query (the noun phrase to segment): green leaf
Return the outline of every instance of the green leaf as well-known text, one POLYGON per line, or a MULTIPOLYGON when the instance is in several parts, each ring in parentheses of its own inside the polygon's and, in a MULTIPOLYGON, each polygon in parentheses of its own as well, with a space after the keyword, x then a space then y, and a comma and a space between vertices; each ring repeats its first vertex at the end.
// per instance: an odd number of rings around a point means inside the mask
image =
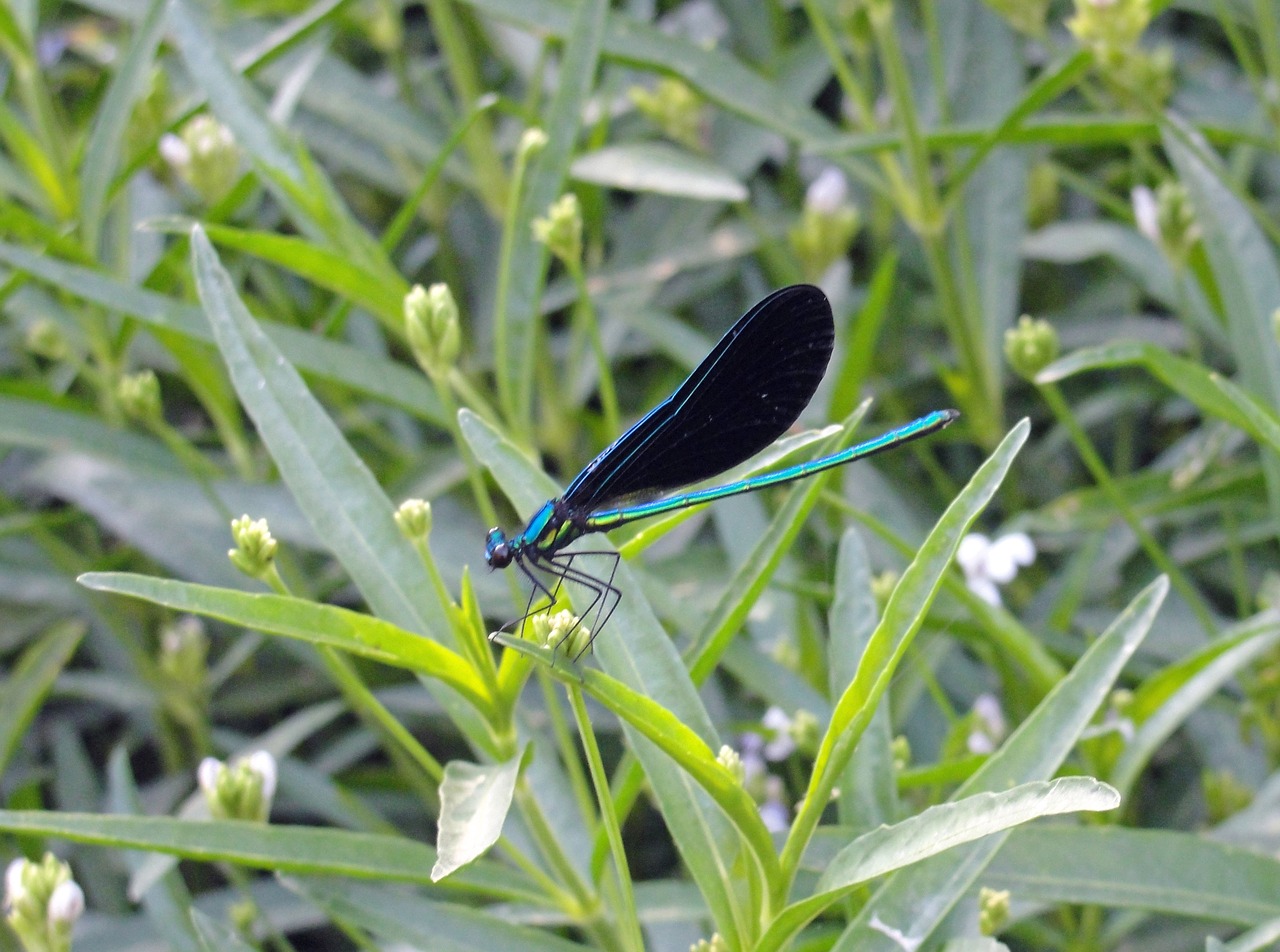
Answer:
MULTIPOLYGON (((801 101, 784 95, 778 86, 728 53, 674 36, 620 12, 611 12, 605 24, 601 45, 610 58, 679 77, 712 101, 764 127, 810 145, 834 140, 834 129, 826 120, 801 101)), ((546 0, 465 0, 469 6, 541 33, 561 38, 573 37, 572 5, 546 0)))
POLYGON ((1272 650, 1280 639, 1280 617, 1268 612, 1224 633, 1205 647, 1144 680, 1134 693, 1130 715, 1137 723, 1133 736, 1126 743, 1111 772, 1110 781, 1126 796, 1160 746, 1219 690, 1261 655, 1272 650))
POLYGON ((13 666, 0 691, 0 776, 3 772, 58 676, 70 660, 86 631, 81 621, 64 621, 51 628, 31 644, 13 666))
POLYGON ((326 911, 332 919, 361 927, 380 940, 380 948, 430 949, 434 952, 474 952, 478 950, 518 950, 530 952, 581 952, 583 946, 548 931, 508 922, 481 909, 407 894, 403 891, 340 881, 290 878, 286 885, 326 911))
POLYGON ((1019 421, 940 518, 895 587, 862 656, 856 675, 836 704, 818 750, 802 810, 792 828, 783 855, 784 868, 794 868, 839 777, 844 770, 909 644, 925 617, 962 536, 995 493, 1030 431, 1028 421, 1019 421))
POLYGON ((1269 855, 1220 843, 1202 835, 1170 830, 1109 828, 1072 828, 1044 825, 1015 831, 983 876, 984 886, 1008 890, 1027 903, 1096 905, 1108 909, 1124 909, 1247 926, 1259 924, 1280 917, 1280 861, 1269 855))
POLYGON ((456 760, 447 763, 439 792, 441 802, 437 839, 437 858, 431 872, 431 881, 437 882, 478 858, 497 841, 510 808, 524 753, 501 763, 480 765, 456 760))
MULTIPOLYGON (((443 426, 446 419, 434 389, 421 374, 391 360, 279 323, 265 322, 262 328, 290 362, 320 378, 336 382, 443 426)), ((92 269, 73 265, 0 241, 0 261, 76 297, 156 327, 170 329, 197 340, 212 341, 213 337, 200 308, 147 290, 119 283, 92 269)))
POLYGON ((0 393, 0 445, 18 446, 55 452, 70 451, 84 453, 109 461, 131 464, 139 468, 150 468, 159 472, 172 473, 179 470, 179 463, 163 444, 155 439, 107 425, 98 417, 36 401, 0 393))
POLYGON ((150 0, 126 54, 111 81, 96 114, 86 147, 80 181, 82 240, 87 248, 96 249, 107 200, 107 194, 121 157, 121 149, 133 106, 145 92, 148 78, 164 28, 167 5, 164 0, 150 0))
POLYGON ((214 919, 197 908, 192 908, 190 912, 192 923, 196 931, 202 952, 254 952, 254 947, 248 944, 229 923, 214 919))
POLYGON ((544 215, 561 193, 577 141, 584 107, 590 94, 600 54, 601 35, 609 5, 606 0, 584 0, 576 5, 559 68, 555 95, 544 110, 543 132, 549 137, 546 145, 530 163, 506 247, 507 285, 505 312, 496 318, 505 323, 507 333, 497 338, 506 351, 495 355, 500 393, 508 394, 503 407, 518 408, 515 419, 528 420, 534 376, 536 328, 548 254, 546 248, 534 239, 531 222, 544 215))
POLYGON ((759 947, 772 949, 833 903, 851 894, 856 887, 876 877, 909 866, 963 844, 1048 816, 1080 811, 1108 811, 1120 805, 1120 795, 1109 786, 1091 778, 1071 777, 1023 784, 1006 791, 980 793, 961 800, 936 805, 897 824, 881 826, 861 836, 844 848, 826 867, 812 893, 788 907, 771 926, 759 947))
MULTIPOLYGON (((1168 580, 1161 576, 1143 590, 1085 653, 1070 672, 992 756, 956 793, 957 798, 984 791, 999 791, 1020 783, 1048 779, 1059 769, 1113 686, 1116 679, 1148 632, 1169 588, 1168 580)), ((876 893, 834 946, 841 952, 901 952, 872 922, 873 917, 925 942, 951 909, 964 896, 1004 842, 1006 835, 998 834, 938 857, 927 859, 893 875, 876 893)), ((1060 856, 1046 851, 1037 857, 1042 870, 1044 856, 1060 856)))
MULTIPOLYGON (((236 249, 277 265, 366 309, 387 327, 399 331, 403 324, 403 300, 409 289, 408 283, 395 273, 390 280, 382 271, 370 271, 344 251, 329 250, 303 238, 213 224, 203 226, 209 238, 220 246, 236 249)), ((148 227, 184 234, 189 232, 194 223, 187 218, 171 218, 148 221, 148 227)))
POLYGON ((192 231, 192 264, 200 297, 237 392, 272 455, 283 478, 317 534, 329 545, 376 614, 411 630, 447 635, 444 613, 417 552, 395 525, 392 505, 377 482, 297 374, 248 313, 201 228, 192 231))
POLYGON ((703 157, 664 143, 643 142, 607 146, 579 157, 571 164, 570 173, 577 180, 633 192, 646 192, 705 201, 740 202, 748 199, 747 187, 727 169, 703 157))
POLYGON ((948 849, 1047 816, 1083 811, 1103 812, 1117 808, 1121 801, 1119 793, 1108 785, 1089 777, 1065 777, 1054 780, 1025 783, 1003 792, 985 792, 932 807, 895 825, 884 825, 858 838, 836 856, 820 878, 814 893, 843 892, 872 878, 913 864, 948 849))
MULTIPOLYGON (((878 618, 878 608, 871 587, 871 561, 859 530, 850 527, 841 538, 833 579, 834 591, 829 617, 827 656, 830 696, 838 699, 854 680, 878 618)), ((860 828, 867 828, 888 822, 897 816, 898 800, 891 749, 892 731, 887 693, 879 704, 840 782, 840 816, 842 822, 860 828)))
MULTIPOLYGON (((1280 266, 1269 242, 1250 212, 1225 183, 1228 175, 1209 151, 1199 134, 1172 114, 1167 114, 1162 140, 1176 171, 1191 196, 1224 313, 1232 353, 1239 368, 1239 381, 1269 408, 1280 408, 1280 344, 1277 340, 1274 315, 1280 307, 1280 266)), ((1263 454, 1272 519, 1280 519, 1280 453, 1268 449, 1263 454)))
POLYGON ((378 618, 338 607, 275 594, 251 593, 125 573, 89 573, 79 577, 80 583, 91 589, 130 596, 177 610, 214 618, 237 625, 318 645, 331 647, 392 666, 414 671, 444 682, 481 710, 488 710, 490 703, 483 684, 465 659, 430 638, 424 638, 378 618))
MULTIPOLYGON (((0 830, 18 834, 35 834, 116 848, 150 850, 204 862, 222 862, 275 871, 423 883, 430 883, 430 871, 436 859, 435 849, 406 837, 299 826, 277 826, 247 821, 190 821, 158 816, 133 816, 0 810, 0 830)), ((522 876, 503 867, 478 861, 440 885, 444 888, 542 905, 546 896, 522 876)))
POLYGON ((1219 374, 1204 368, 1201 364, 1175 356, 1153 344, 1137 342, 1118 342, 1079 350, 1056 360, 1037 375, 1037 383, 1051 383, 1087 370, 1106 369, 1124 366, 1138 366, 1196 405, 1205 414, 1219 418, 1243 430, 1260 443, 1280 452, 1280 418, 1255 397, 1219 374))

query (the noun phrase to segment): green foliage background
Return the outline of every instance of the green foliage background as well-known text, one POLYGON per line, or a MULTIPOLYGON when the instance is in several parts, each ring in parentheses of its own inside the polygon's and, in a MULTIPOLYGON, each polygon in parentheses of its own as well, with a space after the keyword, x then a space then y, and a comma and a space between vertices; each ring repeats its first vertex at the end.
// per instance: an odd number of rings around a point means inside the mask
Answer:
POLYGON ((199 3, 192 0, 17 1, 0 6, 0 671, 0 859, 62 855, 88 898, 77 948, 128 948, 799 949, 998 948, 1117 949, 1268 948, 1280 934, 1277 530, 1280 525, 1280 9, 1273 0, 1037 2, 463 0, 199 3), (613 533, 624 600, 591 652, 578 661, 493 630, 521 612, 528 592, 518 574, 482 571, 484 530, 514 528, 623 428, 673 389, 739 313, 776 286, 819 281, 837 313, 837 355, 802 424, 842 428, 788 435, 749 471, 816 455, 945 405, 963 419, 929 441, 790 487, 662 517, 613 533), (194 781, 198 762, 257 750, 279 760, 271 823, 211 818, 194 781), (990 604, 968 586, 953 553, 973 531, 1030 534, 1039 554, 990 604), (792 718, 797 749, 743 780, 732 752, 750 760, 768 707, 792 718), (533 227, 566 192, 581 208, 581 255, 551 256, 533 227), (446 282, 458 309, 415 341, 404 322, 411 287, 446 282), (268 521, 275 559, 254 563, 240 514, 268 521), (428 499, 430 535, 404 534, 397 504, 428 499), (835 169, 849 190, 825 201, 809 185, 835 169))

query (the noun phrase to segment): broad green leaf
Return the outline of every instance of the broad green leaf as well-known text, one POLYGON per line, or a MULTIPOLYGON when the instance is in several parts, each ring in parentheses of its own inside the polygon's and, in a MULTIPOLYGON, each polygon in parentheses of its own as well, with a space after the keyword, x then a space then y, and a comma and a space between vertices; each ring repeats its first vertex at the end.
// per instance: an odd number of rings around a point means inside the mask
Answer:
MULTIPOLYGON (((133 816, 0 810, 0 829, 15 834, 34 834, 123 849, 153 850, 203 862, 227 862, 248 867, 312 875, 333 875, 428 884, 436 855, 433 848, 403 836, 383 835, 295 825, 281 826, 245 821, 190 821, 158 816, 133 816)), ((441 888, 542 905, 546 896, 521 875, 504 867, 479 860, 441 884, 441 888)))
POLYGON ((518 950, 530 952, 581 952, 583 945, 561 937, 552 932, 508 922, 479 908, 441 901, 373 885, 329 880, 289 878, 285 884, 322 908, 335 920, 356 925, 378 938, 385 948, 429 949, 433 952, 475 952, 479 950, 518 950))
POLYGON ((437 882, 478 858, 498 840, 511 803, 523 758, 522 754, 501 763, 480 765, 458 760, 448 762, 439 791, 441 803, 437 836, 437 858, 431 872, 431 881, 437 882))
MULTIPOLYGON (((397 275, 390 282, 385 274, 371 272, 344 252, 320 247, 304 238, 266 232, 252 231, 221 225, 210 224, 203 227, 210 240, 221 246, 238 250, 277 265, 366 309, 385 325, 398 331, 403 323, 403 302, 410 285, 397 275)), ((189 218, 152 220, 150 227, 186 234, 194 224, 189 218)))
MULTIPOLYGON (((1276 337, 1274 315, 1280 307, 1280 265, 1268 240, 1250 212, 1224 182, 1229 174, 1209 151, 1200 135, 1173 114, 1167 114, 1162 140, 1177 173, 1189 191, 1221 301, 1232 351, 1239 370, 1240 383, 1274 411, 1280 410, 1280 343, 1276 337)), ((1280 453, 1269 449, 1262 452, 1273 519, 1280 519, 1280 453)))
POLYGON ((167 473, 179 471, 179 463, 164 445, 155 439, 126 430, 110 427, 96 416, 34 400, 0 393, 0 445, 38 449, 55 452, 73 451, 167 473))
POLYGON ((82 239, 87 248, 96 249, 111 183, 120 162, 124 137, 133 107, 145 90, 147 81, 164 28, 167 5, 163 0, 150 0, 143 17, 97 111, 85 149, 80 181, 82 239))
POLYGON ((379 618, 339 607, 276 594, 250 593, 124 573, 88 573, 78 580, 88 588, 130 596, 185 612, 215 618, 225 622, 344 651, 441 680, 483 711, 490 707, 484 686, 465 659, 431 639, 416 635, 379 618))
POLYGON ((377 615, 396 624, 442 638, 452 637, 433 588, 416 551, 395 525, 392 503, 293 368, 249 315, 201 228, 192 231, 192 264, 200 297, 239 396, 277 464, 282 477, 320 538, 326 541, 377 615))
MULTIPOLYGON (((872 574, 869 554, 858 530, 850 527, 841 538, 833 580, 834 592, 829 617, 827 654, 830 697, 839 698, 856 677, 857 670, 877 622, 878 608, 871 587, 872 574)), ((898 801, 891 750, 892 732, 887 694, 880 702, 841 780, 839 801, 841 822, 859 828, 869 828, 896 819, 898 801)))
POLYGON ((1084 811, 1102 812, 1117 808, 1121 797, 1114 788, 1089 777, 1065 777, 1050 781, 1033 781, 1003 792, 985 792, 931 807, 897 824, 882 826, 858 838, 835 857, 815 886, 815 893, 842 891, 893 870, 904 867, 958 845, 1047 816, 1084 811))
POLYGON ((1132 715, 1138 722, 1132 738, 1127 741, 1110 774, 1111 781, 1126 797, 1159 747, 1218 691, 1261 655, 1272 650, 1280 639, 1280 618, 1274 614, 1263 614, 1242 625, 1237 632, 1225 632, 1217 639, 1190 657, 1183 659, 1144 681, 1134 693, 1135 706, 1132 715))
POLYGON ((956 801, 935 805, 899 823, 881 826, 861 836, 840 851, 823 872, 811 894, 789 906, 771 926, 760 947, 770 949, 779 937, 793 934, 823 910, 869 880, 994 833, 1001 832, 1042 817, 1080 811, 1108 811, 1119 805, 1120 797, 1114 789, 1090 777, 1069 777, 1023 784, 1006 791, 981 793, 956 801))
POLYGON ((582 120, 583 108, 590 94, 600 54, 601 36, 609 5, 606 0, 584 0, 574 9, 571 30, 566 36, 556 92, 543 111, 542 127, 549 140, 529 164, 519 202, 504 239, 501 281, 506 293, 499 292, 495 360, 501 403, 514 420, 530 420, 540 300, 549 252, 533 236, 532 221, 544 215, 563 190, 582 120))
POLYGON ((191 919, 197 935, 202 952, 254 952, 254 947, 249 945, 235 930, 229 923, 214 919, 197 908, 193 908, 190 912, 191 919))
MULTIPOLYGON (((1115 680, 1149 631, 1170 584, 1162 576, 1145 588, 1085 653, 1070 672, 977 772, 957 790, 956 799, 985 791, 1000 791, 1021 783, 1049 779, 1058 770, 1113 687, 1115 680)), ((949 911, 967 893, 1005 841, 1005 835, 998 834, 938 857, 928 859, 892 875, 835 944, 841 952, 901 952, 873 923, 873 916, 910 936, 926 942, 949 911)), ((1058 855, 1049 851, 1038 856, 1042 867, 1044 855, 1058 855)))
POLYGON ((806 805, 798 814, 783 852, 784 869, 795 867, 838 780, 866 728, 904 653, 925 617, 962 536, 996 492, 1030 430, 1027 420, 1019 421, 942 515, 895 587, 862 656, 856 676, 838 700, 818 750, 805 799, 806 805))
POLYGON ((748 192, 744 184, 728 170, 701 156, 681 150, 669 144, 642 142, 607 146, 581 156, 573 162, 569 173, 577 180, 633 192, 648 192, 705 201, 738 202, 747 200, 748 192))
POLYGON ((0 692, 0 775, 4 774, 9 761, 57 678, 70 660, 86 631, 84 624, 78 621, 65 621, 57 624, 31 644, 12 667, 0 692))
POLYGON ((1174 830, 1072 827, 1043 825, 1015 831, 983 876, 983 884, 994 889, 1007 889, 1027 903, 1096 905, 1106 909, 1125 909, 1249 926, 1280 918, 1280 862, 1273 856, 1216 842, 1202 835, 1174 830))
POLYGON ((1154 344, 1122 341, 1076 351, 1055 361, 1037 375, 1037 382, 1052 383, 1084 371, 1137 365, 1196 405, 1202 412, 1221 419, 1243 430, 1260 443, 1280 452, 1280 417, 1260 403, 1256 397, 1199 363, 1175 356, 1154 344))
MULTIPOLYGON (((310 373, 397 406, 442 426, 445 416, 434 390, 422 375, 398 363, 342 343, 273 322, 264 322, 262 328, 290 362, 310 373)), ((200 308, 147 290, 122 284, 99 272, 41 255, 13 244, 0 242, 0 262, 30 275, 66 293, 159 328, 171 329, 197 340, 212 341, 213 336, 200 308)))

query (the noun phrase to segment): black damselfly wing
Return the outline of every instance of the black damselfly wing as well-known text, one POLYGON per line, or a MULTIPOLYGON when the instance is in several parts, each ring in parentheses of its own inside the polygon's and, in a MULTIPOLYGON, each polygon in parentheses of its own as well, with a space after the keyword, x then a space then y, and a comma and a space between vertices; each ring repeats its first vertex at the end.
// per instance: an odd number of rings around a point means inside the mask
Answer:
POLYGON ((768 296, 744 314, 677 390, 596 457, 575 479, 561 498, 569 512, 586 514, 620 500, 649 497, 708 479, 744 461, 771 444, 793 424, 810 401, 825 372, 834 344, 834 322, 829 302, 821 290, 811 285, 792 285, 768 296))

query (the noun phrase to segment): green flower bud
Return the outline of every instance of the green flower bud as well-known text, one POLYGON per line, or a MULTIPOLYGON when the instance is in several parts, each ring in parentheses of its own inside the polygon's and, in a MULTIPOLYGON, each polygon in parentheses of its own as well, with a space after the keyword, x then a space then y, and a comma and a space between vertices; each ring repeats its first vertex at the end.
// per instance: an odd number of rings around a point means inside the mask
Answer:
POLYGON ((587 627, 581 624, 579 617, 567 610, 562 610, 553 614, 545 613, 535 616, 531 621, 535 641, 542 646, 562 651, 567 657, 576 658, 590 644, 591 632, 587 627))
POLYGON ((60 326, 54 320, 43 318, 34 322, 27 328, 25 336, 25 348, 34 355, 52 361, 64 360, 69 351, 67 341, 60 326))
POLYGON ((163 136, 159 145, 160 153, 179 176, 208 204, 213 204, 225 196, 240 177, 241 152, 230 130, 210 114, 201 114, 188 121, 177 136, 170 134, 163 136))
POLYGON ((652 91, 637 85, 628 90, 628 95, 639 111, 660 128, 666 137, 695 151, 702 150, 703 102, 698 93, 680 79, 667 77, 660 80, 652 91))
POLYGON ((1151 0, 1075 0, 1076 15, 1065 24, 1082 44, 1091 50, 1100 69, 1106 71, 1119 67, 1127 54, 1133 51, 1151 19, 1151 0))
POLYGON ((900 574, 892 570, 884 570, 873 577, 871 581, 871 589, 873 597, 878 605, 882 606, 886 604, 893 591, 896 587, 900 578, 900 574))
POLYGON ((543 149, 549 141, 547 134, 541 129, 534 126, 525 130, 522 135, 517 148, 517 162, 526 162, 543 149))
POLYGON ((117 386, 117 396, 125 413, 130 417, 150 426, 160 423, 162 419, 162 410, 159 383, 154 371, 147 369, 134 374, 126 374, 119 379, 117 386))
POLYGON ((432 524, 432 515, 430 502, 419 499, 410 499, 403 502, 398 508, 394 516, 396 523, 402 534, 411 540, 426 540, 430 533, 432 524))
POLYGON ((700 939, 690 946, 690 952, 728 952, 729 947, 727 943, 719 933, 714 933, 710 939, 700 939))
POLYGON ((531 223, 536 240, 546 245, 555 256, 568 265, 575 266, 580 262, 582 253, 582 215, 579 200, 574 193, 566 193, 550 206, 546 217, 536 219, 531 223))
POLYGON ((799 709, 791 720, 790 732, 797 749, 806 754, 812 755, 817 752, 820 739, 820 727, 816 716, 811 712, 805 709, 799 709))
POLYGON ((906 768, 911 762, 912 753, 909 740, 903 735, 897 735, 892 739, 890 751, 895 771, 900 771, 906 768))
POLYGON ((1196 243, 1200 240, 1201 230, 1187 189, 1181 182, 1165 181, 1156 190, 1156 219, 1160 246, 1176 270, 1183 267, 1196 243))
POLYGON ((202 622, 194 616, 183 616, 164 628, 160 635, 159 667, 161 671, 180 687, 187 697, 203 695, 206 684, 209 641, 202 622))
POLYGON ((431 376, 438 376, 455 363, 461 350, 461 333, 459 312, 454 298, 447 284, 438 283, 425 290, 416 284, 405 297, 403 306, 406 325, 406 334, 415 356, 421 367, 431 376))
POLYGON ((84 911, 84 893, 72 877, 69 865, 59 860, 51 853, 46 853, 39 863, 20 858, 13 860, 6 869, 4 907, 7 911, 6 922, 18 937, 24 949, 34 952, 70 952, 72 926, 84 911))
POLYGON ((1213 770, 1205 770, 1202 774, 1202 783, 1209 822, 1216 825, 1249 806, 1254 801, 1254 791, 1247 785, 1243 783, 1227 768, 1213 770))
POLYGON ((809 187, 800 219, 788 232, 788 238, 807 278, 811 280, 818 280, 831 265, 847 254, 861 225, 859 209, 847 197, 847 185, 843 173, 833 167, 827 167, 809 187))
POLYGON ((979 929, 983 936, 992 936, 998 934, 1009 921, 1010 911, 1010 891, 994 890, 987 887, 981 887, 979 895, 979 929))
POLYGON ((204 758, 200 764, 197 773, 198 784, 215 819, 234 819, 265 822, 268 818, 277 782, 277 770, 275 758, 266 750, 260 750, 229 765, 211 757, 204 758))
POLYGON ((230 523, 236 547, 228 551, 228 556, 237 569, 254 578, 260 578, 270 571, 278 545, 272 535, 265 519, 253 520, 249 515, 243 515, 230 523))
POLYGON ((1020 318, 1018 325, 1005 333, 1004 350, 1008 363, 1024 379, 1031 380, 1057 357, 1059 352, 1059 342, 1055 329, 1046 320, 1037 320, 1025 315, 1020 318))

